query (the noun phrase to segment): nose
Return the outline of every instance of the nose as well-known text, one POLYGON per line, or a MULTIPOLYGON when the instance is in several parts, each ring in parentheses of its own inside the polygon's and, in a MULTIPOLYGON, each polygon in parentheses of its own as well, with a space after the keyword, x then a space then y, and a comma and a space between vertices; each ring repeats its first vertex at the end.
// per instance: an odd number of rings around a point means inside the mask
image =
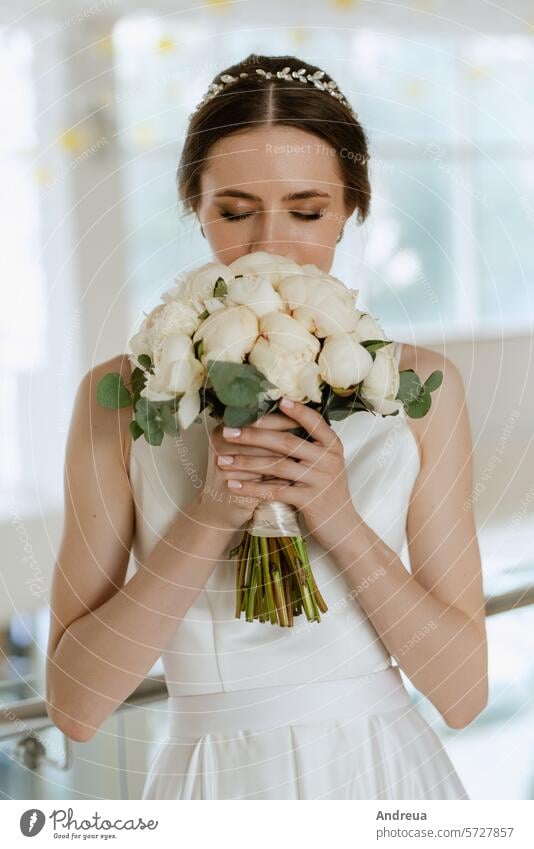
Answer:
POLYGON ((254 217, 254 227, 251 237, 250 252, 257 251, 263 251, 274 254, 288 255, 288 250, 291 250, 292 242, 287 231, 287 217, 282 210, 274 208, 258 212, 254 217))

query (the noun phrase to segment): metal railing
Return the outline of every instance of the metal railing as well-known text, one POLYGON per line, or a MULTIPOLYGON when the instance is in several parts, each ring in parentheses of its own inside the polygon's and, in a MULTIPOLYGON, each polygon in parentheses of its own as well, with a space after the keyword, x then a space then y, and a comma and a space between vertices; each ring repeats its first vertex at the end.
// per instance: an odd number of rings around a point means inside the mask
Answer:
MULTIPOLYGON (((37 697, 0 705, 0 743, 6 739, 22 737, 17 749, 17 758, 29 766, 33 764, 37 765, 47 757, 42 743, 34 733, 53 726, 47 712, 44 699, 37 697)), ((486 597, 485 608, 488 617, 534 604, 534 583, 527 583, 519 588, 503 593, 486 597)), ((167 698, 168 692, 164 676, 148 676, 114 712, 116 714, 138 706, 167 698)), ((65 764, 55 763, 58 768, 67 768, 70 748, 69 739, 65 737, 66 745, 65 764)))

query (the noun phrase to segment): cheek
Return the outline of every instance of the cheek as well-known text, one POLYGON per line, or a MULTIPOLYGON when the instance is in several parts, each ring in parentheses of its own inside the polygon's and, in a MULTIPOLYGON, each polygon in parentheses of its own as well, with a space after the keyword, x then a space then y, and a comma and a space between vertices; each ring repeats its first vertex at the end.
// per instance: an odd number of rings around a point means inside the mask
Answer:
POLYGON ((296 242, 298 255, 296 259, 301 265, 308 264, 313 264, 327 273, 331 267, 336 246, 336 239, 340 230, 332 220, 321 219, 313 224, 299 223, 298 229, 292 230, 291 237, 296 242))
POLYGON ((245 238, 242 225, 238 223, 229 225, 228 222, 215 220, 203 225, 205 235, 208 242, 217 261, 222 263, 228 265, 243 254, 243 245, 245 238))

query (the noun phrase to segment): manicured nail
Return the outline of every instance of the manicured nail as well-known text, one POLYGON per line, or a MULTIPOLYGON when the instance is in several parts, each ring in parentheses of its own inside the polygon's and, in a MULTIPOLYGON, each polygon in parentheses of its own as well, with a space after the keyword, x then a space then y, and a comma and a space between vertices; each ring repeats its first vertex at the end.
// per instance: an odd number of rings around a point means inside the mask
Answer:
POLYGON ((241 435, 241 429, 239 428, 224 427, 223 430, 223 436, 226 437, 237 437, 241 435))
POLYGON ((230 479, 228 482, 228 487, 232 489, 238 489, 242 487, 242 483, 238 480, 234 479, 230 479))
POLYGON ((235 458, 231 455, 220 455, 218 459, 219 464, 224 465, 228 465, 233 463, 235 458))
POLYGON ((281 401, 281 406, 286 408, 289 409, 293 407, 294 406, 294 402, 293 401, 289 399, 284 397, 281 401))

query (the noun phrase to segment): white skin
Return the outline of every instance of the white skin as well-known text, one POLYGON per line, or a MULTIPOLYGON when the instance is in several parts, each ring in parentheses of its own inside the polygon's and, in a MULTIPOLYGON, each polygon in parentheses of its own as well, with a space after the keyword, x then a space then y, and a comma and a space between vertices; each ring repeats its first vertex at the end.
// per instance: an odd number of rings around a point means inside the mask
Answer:
MULTIPOLYGON (((407 419, 419 452, 420 470, 411 495, 406 524, 411 574, 397 555, 363 520, 351 501, 341 440, 316 411, 296 402, 292 408, 267 415, 232 438, 215 427, 203 491, 183 509, 133 577, 123 586, 134 536, 135 512, 129 469, 131 408, 125 407, 112 416, 95 401, 95 385, 106 372, 117 371, 130 381, 130 365, 126 354, 102 363, 84 375, 75 401, 65 463, 66 486, 64 531, 53 580, 46 685, 47 710, 53 722, 74 740, 87 741, 151 669, 219 561, 242 535, 240 530, 263 497, 297 506, 311 535, 330 553, 387 649, 417 689, 427 696, 451 727, 462 728, 487 704, 487 652, 480 556, 472 510, 463 509, 473 490, 472 443, 462 378, 451 360, 429 349, 404 344, 400 369, 415 369, 422 382, 437 368, 443 372, 443 384, 432 396, 432 407, 424 419, 407 419), (306 441, 286 431, 302 425, 312 437, 306 441), (221 464, 222 455, 234 458, 231 467, 221 464), (377 572, 383 576, 370 582, 364 579, 377 572), (241 482, 237 495, 228 485, 241 482)), ((341 170, 318 136, 295 128, 274 126, 226 137, 211 150, 201 177, 201 195, 197 214, 215 258, 227 264, 245 253, 261 250, 286 255, 301 264, 313 263, 326 272, 331 270, 338 236, 346 220, 341 170), (324 191, 330 196, 285 200, 287 193, 324 191), (275 153, 270 145, 306 145, 296 153, 275 153), (221 217, 221 211, 251 215, 235 223, 221 217), (254 194, 257 199, 229 197, 229 189, 254 194), (322 208, 326 213, 311 221, 297 215, 316 215, 322 208)))

